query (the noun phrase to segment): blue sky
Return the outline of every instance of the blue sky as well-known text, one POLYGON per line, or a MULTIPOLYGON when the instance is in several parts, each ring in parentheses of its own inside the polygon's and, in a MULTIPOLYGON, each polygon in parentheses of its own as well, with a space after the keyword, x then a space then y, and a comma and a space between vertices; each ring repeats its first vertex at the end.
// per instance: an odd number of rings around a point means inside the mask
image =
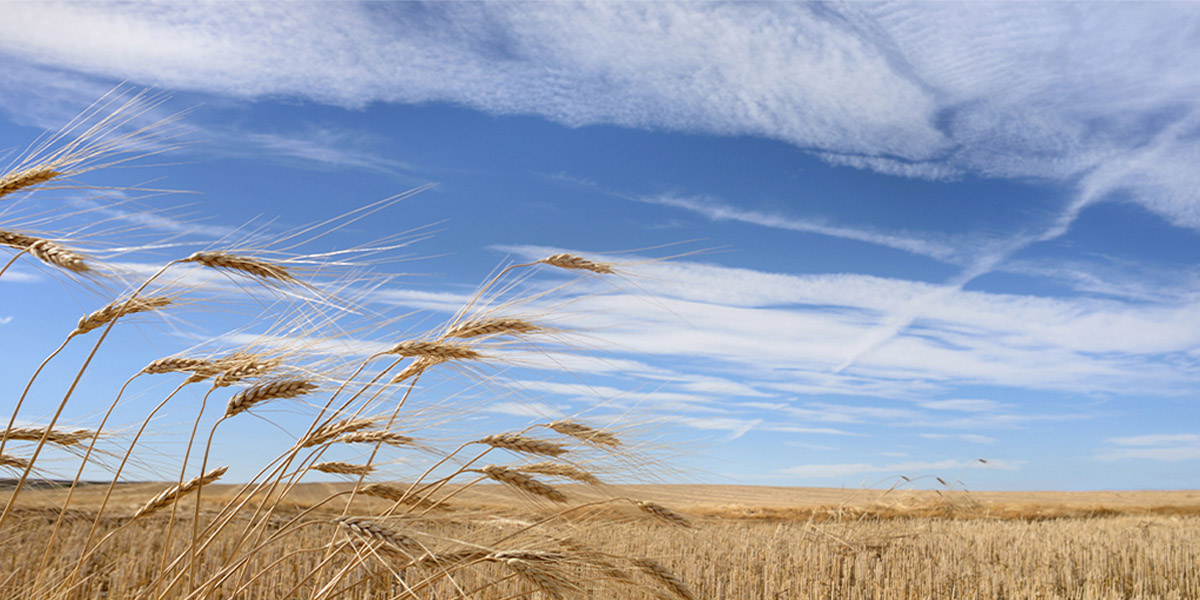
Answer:
MULTIPOLYGON (((405 249, 415 260, 388 268, 418 274, 378 291, 380 304, 442 314, 500 263, 568 250, 628 264, 616 289, 585 281, 572 305, 603 360, 572 362, 572 378, 515 370, 507 380, 514 396, 473 400, 488 418, 519 425, 531 414, 574 415, 600 396, 594 419, 622 414, 671 425, 665 441, 691 440, 680 458, 685 480, 776 485, 859 486, 899 475, 957 477, 976 489, 1200 488, 1200 101, 1200 7, 1188 4, 1040 3, 807 4, 533 3, 347 4, 5 4, 0 31, 0 148, 10 160, 42 131, 53 130, 118 83, 170 93, 161 114, 191 108, 178 124, 185 146, 143 168, 94 174, 97 182, 194 191, 139 201, 175 209, 141 231, 148 238, 187 231, 184 239, 201 244, 261 215, 265 234, 280 232, 435 181, 437 185, 327 239, 334 246, 430 226, 432 235, 405 249)), ((58 307, 60 284, 24 263, 0 280, 0 335, 11 340, 40 334, 51 317, 68 324, 97 300, 72 289, 58 307)), ((44 354, 8 357, 5 380, 21 379, 44 354)), ((172 327, 113 342, 133 349, 150 337, 170 354, 172 327)))

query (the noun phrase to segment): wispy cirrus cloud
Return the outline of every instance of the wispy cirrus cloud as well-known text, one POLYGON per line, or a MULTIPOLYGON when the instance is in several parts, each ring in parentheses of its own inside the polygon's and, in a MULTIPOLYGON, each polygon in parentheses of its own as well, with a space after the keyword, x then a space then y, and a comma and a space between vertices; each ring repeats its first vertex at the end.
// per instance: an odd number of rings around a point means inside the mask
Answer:
MULTIPOLYGON (((892 278, 845 274, 785 275, 682 261, 631 265, 640 293, 605 293, 582 297, 571 306, 595 324, 593 336, 608 348, 634 348, 649 356, 684 356, 703 362, 711 375, 737 374, 757 389, 806 394, 837 394, 915 399, 956 385, 979 384, 1075 392, 1178 394, 1196 384, 1189 353, 1200 345, 1200 307, 1191 301, 1169 304, 1138 304, 1082 297, 1057 298, 943 289, 935 285, 892 278), (839 367, 857 351, 856 344, 888 321, 895 306, 915 305, 911 324, 839 373, 839 367), (647 292, 658 299, 652 304, 640 298, 647 292), (678 320, 660 318, 664 307, 678 320), (605 321, 602 315, 620 315, 605 321)), ((562 249, 510 246, 505 249, 523 258, 537 258, 562 249)), ((957 408, 986 408, 959 402, 957 408)))
POLYGON ((1099 453, 1097 457, 1103 460, 1139 459, 1171 462, 1200 459, 1200 435, 1188 433, 1181 434, 1151 434, 1112 438, 1105 440, 1107 448, 1099 453))
POLYGON ((1009 470, 1017 470, 1021 467, 1018 462, 1002 460, 988 460, 984 463, 977 460, 963 460, 950 459, 946 460, 926 462, 914 461, 880 465, 868 463, 822 464, 799 465, 778 470, 779 474, 792 476, 801 479, 813 479, 834 478, 860 474, 885 473, 890 475, 914 477, 924 475, 931 471, 943 475, 948 471, 960 470, 970 468, 1009 470))
POLYGON ((379 4, 219 5, 195 3, 150 10, 129 5, 37 3, 8 6, 0 38, 0 51, 31 64, 241 98, 295 96, 354 108, 373 102, 415 103, 445 101, 497 114, 535 114, 572 126, 591 123, 776 139, 813 152, 831 162, 908 177, 938 178, 963 174, 1105 181, 1109 190, 1135 184, 1144 191, 1133 198, 1181 226, 1198 227, 1194 175, 1196 129, 1186 116, 1196 110, 1200 76, 1187 59, 1200 45, 1192 34, 1200 10, 1185 4, 1106 4, 1082 10, 1068 4, 776 4, 379 4))

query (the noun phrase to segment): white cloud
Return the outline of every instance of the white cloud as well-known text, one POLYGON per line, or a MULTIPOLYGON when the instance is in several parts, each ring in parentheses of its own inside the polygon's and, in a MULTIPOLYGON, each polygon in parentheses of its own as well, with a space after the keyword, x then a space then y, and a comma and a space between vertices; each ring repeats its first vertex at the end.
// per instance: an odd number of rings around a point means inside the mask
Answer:
POLYGON ((13 318, 12 316, 4 316, 0 317, 0 325, 6 325, 11 322, 12 322, 13 318))
MULTIPOLYGON (((777 139, 814 152, 829 161, 909 177, 941 178, 961 173, 1005 177, 1089 178, 1110 190, 1137 184, 1136 200, 1180 225, 1200 228, 1195 191, 1196 133, 1185 126, 1161 136, 1197 108, 1200 76, 1189 59, 1200 44, 1193 34, 1200 12, 1189 4, 843 4, 459 4, 189 4, 51 3, 10 4, 0 25, 0 48, 14 69, 29 69, 19 61, 133 81, 244 98, 294 96, 355 108, 374 102, 418 103, 442 100, 498 114, 535 114, 573 126, 593 123, 777 139)), ((87 84, 71 83, 62 71, 51 71, 61 93, 87 84)), ((326 158, 290 144, 285 150, 318 160, 326 158)))
POLYGON ((1097 457, 1102 460, 1139 459, 1171 462, 1200 459, 1200 434, 1149 434, 1145 435, 1111 438, 1104 441, 1117 448, 1110 448, 1100 453, 1097 457))
POLYGON ((956 440, 979 444, 991 445, 997 442, 996 438, 975 434, 943 434, 926 433, 918 435, 923 438, 934 440, 956 440))
POLYGON ((929 409, 938 410, 969 412, 994 412, 1006 408, 1006 405, 991 400, 981 399, 949 399, 944 400, 920 402, 919 406, 929 409))
POLYGON ((1011 461, 997 460, 988 460, 985 464, 978 461, 949 460, 930 462, 913 461, 883 465, 877 465, 869 463, 819 464, 800 465, 779 470, 779 474, 794 476, 803 479, 833 478, 866 473, 887 473, 893 475, 903 475, 911 477, 922 475, 924 471, 936 471, 941 472, 971 468, 977 468, 1007 470, 1019 470, 1019 464, 1011 461))

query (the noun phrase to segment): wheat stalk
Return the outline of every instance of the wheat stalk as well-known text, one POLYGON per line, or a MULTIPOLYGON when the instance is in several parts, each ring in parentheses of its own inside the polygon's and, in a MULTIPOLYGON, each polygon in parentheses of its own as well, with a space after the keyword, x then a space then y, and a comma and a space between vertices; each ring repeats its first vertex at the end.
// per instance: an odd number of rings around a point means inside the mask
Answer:
POLYGON ((442 362, 453 360, 476 360, 482 358, 481 353, 465 345, 439 341, 431 341, 413 340, 398 343, 386 352, 389 354, 393 354, 405 357, 417 357, 442 362))
POLYGON ((489 465, 478 471, 493 480, 530 494, 548 499, 555 502, 564 503, 568 501, 566 494, 519 471, 496 465, 489 465))
POLYGON ((517 467, 516 470, 524 473, 545 475, 565 478, 593 485, 600 485, 601 481, 592 474, 572 465, 552 462, 540 462, 517 467))
POLYGON ((173 302, 173 298, 166 296, 147 296, 143 297, 135 297, 129 300, 118 300, 80 319, 73 334, 78 335, 92 331, 126 315, 157 310, 169 305, 173 302))
POLYGON ((188 372, 193 373, 193 377, 201 376, 207 378, 220 372, 219 367, 211 361, 207 359, 180 357, 165 357, 153 361, 140 371, 145 374, 160 374, 174 372, 188 372))
POLYGON ((550 423, 546 426, 558 433, 569 436, 594 445, 613 447, 620 446, 620 441, 616 436, 609 432, 591 427, 577 422, 566 420, 559 420, 550 423))
POLYGON ((406 552, 410 557, 419 555, 422 549, 419 543, 409 537, 399 533, 379 522, 365 517, 357 516, 344 516, 333 519, 336 523, 368 538, 382 542, 406 552))
POLYGON ((403 489, 385 484, 374 483, 361 487, 358 492, 366 495, 404 504, 420 509, 431 509, 437 507, 445 508, 446 504, 428 499, 409 492, 403 489))
POLYGON ((0 244, 19 250, 26 251, 31 255, 43 262, 66 270, 78 273, 86 273, 92 270, 85 257, 77 252, 52 241, 14 232, 0 230, 0 244))
POLYGON ((51 166, 40 165, 18 171, 12 172, 0 177, 0 198, 19 191, 51 180, 64 174, 51 166))
POLYGON ((357 419, 349 418, 333 423, 329 423, 313 431, 300 443, 300 447, 306 448, 322 444, 332 440, 343 434, 359 431, 373 426, 378 420, 373 418, 365 418, 357 419))
POLYGON ((652 502, 637 500, 631 502, 640 510, 658 519, 671 524, 686 528, 690 528, 691 524, 689 520, 675 511, 658 504, 652 502))
POLYGON ((575 595, 581 595, 584 591, 580 586, 572 582, 564 576, 549 569, 547 564, 542 560, 532 561, 521 558, 496 559, 505 565, 520 577, 531 583, 547 596, 551 598, 561 600, 568 594, 575 595))
POLYGON ((66 447, 76 445, 83 441, 95 437, 96 432, 88 429, 80 429, 72 431, 52 430, 45 427, 14 427, 0 432, 0 440, 21 441, 40 441, 45 437, 46 442, 66 447))
POLYGON ((390 384, 394 385, 402 382, 419 375, 429 368, 446 361, 434 359, 427 357, 417 357, 411 364, 407 365, 404 369, 391 379, 390 384))
POLYGON ((220 359, 215 363, 221 370, 212 383, 215 388, 227 387, 248 378, 261 376, 282 364, 282 360, 277 358, 264 358, 259 355, 247 354, 237 354, 220 359))
POLYGON ((256 385, 237 393, 229 400, 225 416, 227 418, 243 412, 253 406, 265 401, 276 399, 291 398, 309 393, 318 388, 318 384, 306 379, 282 379, 256 385))
POLYGON ((493 447, 518 452, 556 457, 569 452, 562 444, 531 438, 517 434, 493 434, 480 439, 478 443, 486 444, 493 447))
POLYGON ((228 470, 228 466, 222 466, 187 481, 182 484, 167 489, 150 499, 133 515, 134 519, 148 515, 169 506, 185 495, 217 480, 228 470))
POLYGON ((257 278, 275 280, 283 282, 295 282, 294 278, 285 267, 257 259, 221 251, 205 251, 195 253, 181 261, 185 263, 191 262, 214 269, 240 272, 257 278))
POLYGON ((541 263, 560 268, 572 270, 584 270, 602 274, 611 274, 615 272, 609 264, 594 262, 576 255, 563 253, 553 255, 539 261, 541 263))
POLYGON ((361 465, 337 461, 330 461, 314 464, 311 469, 326 473, 334 474, 357 475, 361 476, 370 474, 376 469, 370 465, 361 465))
POLYGON ((445 337, 452 338, 472 338, 488 336, 527 334, 540 331, 541 327, 520 319, 507 317, 497 317, 493 318, 483 318, 467 321, 454 326, 446 332, 445 337))
POLYGON ((667 588, 678 598, 682 600, 695 600, 695 596, 691 592, 684 582, 678 578, 661 564, 653 560, 646 558, 637 558, 632 561, 635 566, 641 571, 667 588))
POLYGON ((0 454, 0 467, 9 467, 17 469, 28 469, 30 465, 29 460, 11 455, 7 454, 0 454))
POLYGON ((396 447, 412 445, 415 440, 411 437, 396 433, 385 431, 358 431, 360 432, 349 433, 341 436, 336 441, 340 443, 381 443, 396 447))

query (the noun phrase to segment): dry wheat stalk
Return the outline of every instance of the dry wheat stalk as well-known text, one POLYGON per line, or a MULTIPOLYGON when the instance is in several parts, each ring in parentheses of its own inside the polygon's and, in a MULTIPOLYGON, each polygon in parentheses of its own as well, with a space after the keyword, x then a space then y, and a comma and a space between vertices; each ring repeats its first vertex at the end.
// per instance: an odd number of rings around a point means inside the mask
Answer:
POLYGON ((248 378, 261 376, 282 364, 282 360, 278 358, 265 358, 260 355, 248 354, 235 354, 215 361, 215 364, 222 370, 214 379, 213 386, 217 388, 229 386, 248 378))
POLYGON ((126 315, 157 310, 171 304, 173 299, 167 296, 147 296, 145 297, 136 297, 130 300, 118 300, 80 319, 73 334, 78 335, 92 331, 126 315))
POLYGON ((307 448, 328 442, 343 434, 355 432, 371 427, 378 421, 374 418, 362 418, 358 419, 348 418, 340 421, 324 425, 315 430, 300 442, 300 447, 307 448))
POLYGON ((576 422, 567 420, 559 420, 550 423, 546 426, 559 433, 572 437, 591 444, 612 447, 620 446, 620 440, 612 433, 576 422))
POLYGON ((350 539, 348 549, 349 550, 362 555, 377 555, 386 561, 401 563, 407 562, 411 560, 410 556, 386 543, 377 542, 373 543, 364 543, 350 539))
POLYGON ((219 373, 220 369, 215 363, 206 359, 179 357, 165 357, 151 362, 141 372, 147 374, 158 374, 174 372, 187 372, 192 373, 186 381, 190 383, 200 381, 219 373))
POLYGON ((499 561, 503 563, 521 578, 531 583, 549 598, 561 600, 568 595, 582 595, 584 591, 580 586, 572 582, 564 576, 551 570, 547 564, 541 561, 529 561, 518 558, 510 558, 499 561))
POLYGON ((384 431, 358 431, 360 432, 348 433, 335 440, 340 443, 381 443, 396 447, 412 445, 416 441, 412 437, 392 432, 384 431))
POLYGON ((45 435, 47 443, 55 444, 61 446, 72 446, 96 436, 95 430, 81 429, 72 431, 50 430, 47 436, 47 427, 15 427, 0 432, 0 440, 17 441, 40 441, 45 435))
POLYGON ((395 531, 383 524, 366 517, 354 516, 344 516, 334 519, 335 522, 359 534, 374 540, 386 543, 407 553, 410 557, 419 555, 422 550, 421 545, 411 538, 395 531))
POLYGON ((535 550, 506 550, 491 553, 487 555, 486 559, 495 561, 518 560, 528 562, 549 562, 558 563, 567 561, 570 557, 566 553, 535 550))
POLYGON ((6 174, 0 178, 0 198, 19 191, 51 180, 64 174, 54 168, 46 165, 39 165, 30 168, 6 174))
POLYGON ((421 374, 427 369, 446 361, 425 357, 418 357, 412 363, 408 365, 389 382, 394 385, 421 374))
POLYGON ((7 454, 0 454, 0 467, 9 467, 19 469, 27 469, 31 463, 26 459, 7 454))
POLYGON ((485 560, 491 554, 488 550, 470 549, 464 549, 450 552, 446 552, 435 554, 424 554, 412 563, 417 566, 429 568, 440 568, 444 569, 461 564, 479 562, 485 560))
POLYGON ((309 380, 303 379, 282 379, 256 385, 237 393, 229 400, 225 415, 226 419, 240 413, 259 403, 274 399, 291 398, 306 394, 316 389, 318 385, 309 380))
POLYGON ((321 472, 333 474, 358 475, 360 476, 369 474, 374 471, 374 467, 370 465, 361 465, 337 461, 331 461, 314 464, 311 468, 321 472))
POLYGON ((569 452, 562 444, 531 438, 517 434, 492 434, 481 439, 477 442, 498 448, 531 454, 556 457, 569 452))
POLYGON ((221 251, 205 251, 195 253, 180 262, 193 262, 209 268, 241 272, 257 278, 291 282, 295 281, 294 277, 282 266, 257 259, 221 251))
POLYGON ((220 478, 227 470, 228 466, 222 466, 187 481, 182 484, 167 489, 150 499, 133 515, 135 519, 155 512, 172 504, 187 494, 213 482, 220 478))
POLYGON ((691 527, 691 523, 687 518, 672 510, 656 503, 646 501, 634 500, 632 502, 637 508, 650 515, 671 524, 687 528, 691 527))
POLYGON ((482 354, 466 345, 439 341, 417 340, 413 340, 398 343, 386 353, 407 357, 417 357, 430 359, 440 362, 455 360, 476 360, 482 358, 482 354))
POLYGON ((467 321, 454 326, 446 332, 445 337, 452 338, 471 338, 487 336, 510 335, 534 333, 540 330, 539 326, 520 319, 507 317, 496 317, 494 318, 483 318, 467 321))
POLYGON ((81 273, 92 271, 91 267, 87 264, 84 256, 55 242, 14 232, 0 230, 0 244, 19 250, 26 251, 42 262, 74 272, 81 273))
POLYGON ((678 598, 682 600, 695 600, 695 596, 691 592, 684 582, 678 578, 661 564, 653 560, 646 558, 637 558, 632 561, 635 566, 641 571, 667 588, 678 598))
POLYGON ((584 270, 602 274, 611 274, 615 272, 610 265, 603 263, 599 263, 574 255, 564 253, 552 255, 538 262, 564 269, 579 270, 584 270))
POLYGON ((590 473, 572 465, 560 463, 548 462, 540 462, 517 467, 516 470, 524 473, 537 474, 552 476, 561 477, 593 485, 600 485, 601 481, 590 473))
POLYGON ((385 484, 373 483, 358 489, 362 494, 408 505, 420 509, 445 508, 446 504, 436 502, 407 492, 407 490, 385 484))
POLYGON ((555 502, 564 503, 568 501, 566 494, 546 484, 518 471, 495 465, 489 465, 478 471, 493 480, 510 486, 519 490, 536 496, 543 497, 555 502))

